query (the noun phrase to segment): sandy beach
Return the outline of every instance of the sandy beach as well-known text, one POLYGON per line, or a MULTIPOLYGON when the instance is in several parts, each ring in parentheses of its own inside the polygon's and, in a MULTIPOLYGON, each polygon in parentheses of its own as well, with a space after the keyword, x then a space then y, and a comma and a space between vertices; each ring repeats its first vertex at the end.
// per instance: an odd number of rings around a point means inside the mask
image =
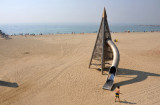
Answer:
POLYGON ((114 87, 120 85, 121 91, 120 98, 122 102, 120 103, 114 101, 114 91, 103 90, 102 88, 106 80, 108 71, 105 75, 101 75, 101 72, 95 69, 89 69, 88 67, 94 45, 97 35, 96 33, 80 34, 43 35, 31 36, 11 36, 12 39, 7 40, 3 39, 0 39, 0 105, 124 105, 128 104, 147 105, 159 105, 160 103, 159 97, 160 93, 160 50, 160 32, 135 32, 127 33, 112 33, 112 40, 116 39, 119 41, 115 43, 119 49, 120 55, 119 70, 115 79, 115 83, 114 87))

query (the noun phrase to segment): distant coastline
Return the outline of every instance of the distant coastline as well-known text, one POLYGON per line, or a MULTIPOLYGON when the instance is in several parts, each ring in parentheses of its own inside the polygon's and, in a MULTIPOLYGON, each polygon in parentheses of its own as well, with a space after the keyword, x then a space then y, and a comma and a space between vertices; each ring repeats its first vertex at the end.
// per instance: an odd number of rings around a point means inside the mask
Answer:
MULTIPOLYGON (((0 25, 0 30, 1 30, 8 35, 38 35, 59 34, 64 34, 81 33, 79 34, 86 33, 97 33, 99 28, 99 24, 73 24, 75 25, 67 24, 69 25, 65 24, 32 24, 2 24, 4 25, 0 25)), ((130 24, 130 25, 121 24, 115 25, 117 24, 110 24, 109 27, 111 32, 115 33, 120 32, 156 32, 160 31, 160 25, 134 25, 130 24)))
POLYGON ((156 27, 160 27, 160 25, 138 25, 141 26, 147 26, 156 27))

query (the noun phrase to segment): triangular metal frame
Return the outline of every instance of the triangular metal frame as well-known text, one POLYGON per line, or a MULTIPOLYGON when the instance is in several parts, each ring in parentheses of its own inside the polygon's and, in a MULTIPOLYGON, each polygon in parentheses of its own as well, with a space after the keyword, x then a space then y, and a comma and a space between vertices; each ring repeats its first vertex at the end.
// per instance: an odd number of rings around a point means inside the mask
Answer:
POLYGON ((110 47, 107 42, 107 40, 112 40, 110 32, 108 23, 107 18, 105 7, 104 9, 102 19, 99 29, 99 30, 95 44, 92 54, 92 55, 89 66, 90 69, 91 65, 96 65, 94 66, 100 65, 100 68, 103 75, 104 67, 105 69, 105 64, 108 62, 105 62, 113 59, 113 53, 110 47))

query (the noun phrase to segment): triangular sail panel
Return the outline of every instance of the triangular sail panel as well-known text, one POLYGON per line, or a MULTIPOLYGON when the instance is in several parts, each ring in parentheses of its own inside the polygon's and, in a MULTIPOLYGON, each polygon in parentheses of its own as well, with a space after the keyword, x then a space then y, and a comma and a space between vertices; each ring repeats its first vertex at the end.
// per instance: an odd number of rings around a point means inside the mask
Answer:
POLYGON ((99 30, 95 44, 92 54, 92 55, 90 62, 89 67, 90 69, 91 65, 95 65, 96 67, 99 66, 103 74, 103 70, 105 67, 105 63, 108 63, 106 62, 113 59, 113 53, 110 47, 107 42, 107 40, 111 40, 111 37, 109 28, 107 18, 106 11, 104 7, 104 9, 102 19, 99 29, 99 30))

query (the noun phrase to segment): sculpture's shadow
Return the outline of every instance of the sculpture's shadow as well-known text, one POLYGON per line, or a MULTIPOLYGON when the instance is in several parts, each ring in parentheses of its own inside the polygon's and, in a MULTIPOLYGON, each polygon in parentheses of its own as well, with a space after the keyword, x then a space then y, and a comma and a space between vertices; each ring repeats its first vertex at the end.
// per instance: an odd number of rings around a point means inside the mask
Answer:
POLYGON ((135 83, 145 81, 143 80, 147 79, 148 76, 153 76, 160 77, 160 74, 150 73, 151 72, 146 72, 135 70, 127 69, 119 68, 118 73, 117 71, 117 76, 123 77, 125 75, 137 75, 135 78, 128 80, 120 82, 114 84, 112 88, 112 91, 115 90, 116 87, 118 86, 122 86, 135 83))
POLYGON ((17 83, 14 83, 2 81, 0 79, 0 86, 3 86, 15 88, 19 87, 17 83))

